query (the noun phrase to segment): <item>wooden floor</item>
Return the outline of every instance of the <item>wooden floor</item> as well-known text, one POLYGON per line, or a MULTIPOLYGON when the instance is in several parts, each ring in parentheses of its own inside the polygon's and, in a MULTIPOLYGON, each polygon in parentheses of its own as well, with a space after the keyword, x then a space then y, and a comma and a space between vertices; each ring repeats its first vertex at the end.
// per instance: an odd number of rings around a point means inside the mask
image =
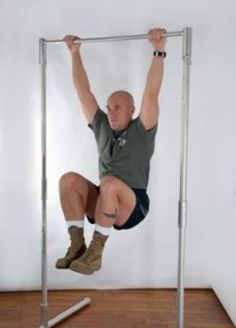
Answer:
MULTIPOLYGON (((62 291, 54 291, 49 293, 49 317, 54 316, 63 311, 84 297, 89 297, 93 300, 91 304, 63 322, 57 325, 58 328, 122 328, 172 328, 176 327, 176 292, 173 290, 160 289, 140 290, 98 290, 62 291)), ((230 320, 214 293, 210 290, 185 290, 185 328, 232 328, 234 327, 230 320)), ((0 328, 30 328, 39 327, 40 319, 40 292, 13 292, 11 293, 0 293, 0 328)))

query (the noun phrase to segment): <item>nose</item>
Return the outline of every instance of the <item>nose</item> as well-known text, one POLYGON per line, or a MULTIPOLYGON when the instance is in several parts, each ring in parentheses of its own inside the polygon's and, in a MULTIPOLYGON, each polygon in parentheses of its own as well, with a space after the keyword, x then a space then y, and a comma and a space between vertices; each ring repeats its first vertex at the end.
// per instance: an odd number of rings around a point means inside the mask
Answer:
POLYGON ((115 116, 115 111, 111 109, 109 112, 109 114, 110 118, 114 118, 115 116))

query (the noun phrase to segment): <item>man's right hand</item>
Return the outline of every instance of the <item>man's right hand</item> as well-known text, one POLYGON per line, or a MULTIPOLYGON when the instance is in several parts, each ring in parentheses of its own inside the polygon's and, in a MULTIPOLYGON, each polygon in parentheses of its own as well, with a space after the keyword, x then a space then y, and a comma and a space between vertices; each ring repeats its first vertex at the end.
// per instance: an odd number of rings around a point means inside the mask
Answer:
POLYGON ((68 48, 72 54, 75 53, 77 53, 81 45, 81 43, 76 43, 73 41, 80 40, 80 38, 76 36, 70 35, 66 35, 63 39, 63 40, 67 45, 68 48))

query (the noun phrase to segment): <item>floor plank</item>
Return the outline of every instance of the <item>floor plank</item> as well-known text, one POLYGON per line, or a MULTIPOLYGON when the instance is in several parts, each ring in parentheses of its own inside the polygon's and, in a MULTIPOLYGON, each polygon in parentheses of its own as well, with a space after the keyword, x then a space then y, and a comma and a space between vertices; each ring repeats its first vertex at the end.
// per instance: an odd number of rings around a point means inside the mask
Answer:
MULTIPOLYGON (((67 308, 76 303, 83 297, 90 297, 93 303, 74 315, 56 326, 59 328, 73 328, 77 327, 86 328, 170 328, 176 328, 176 291, 167 289, 138 289, 134 290, 91 290, 53 291, 49 292, 49 317, 53 317, 67 308)), ((212 290, 185 290, 185 328, 234 328, 232 323, 212 290)), ((0 293, 0 328, 28 328, 39 327, 40 323, 40 292, 12 292, 10 293, 0 293)))

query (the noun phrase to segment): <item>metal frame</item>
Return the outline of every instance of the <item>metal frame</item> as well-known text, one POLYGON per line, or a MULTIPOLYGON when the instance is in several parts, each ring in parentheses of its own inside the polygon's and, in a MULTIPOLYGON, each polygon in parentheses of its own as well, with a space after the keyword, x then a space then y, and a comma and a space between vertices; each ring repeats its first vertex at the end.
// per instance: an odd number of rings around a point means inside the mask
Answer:
MULTIPOLYGON (((190 74, 192 39, 192 28, 188 27, 176 32, 165 32, 164 36, 169 37, 182 36, 182 53, 183 65, 182 88, 182 106, 181 129, 181 137, 180 146, 181 150, 180 157, 180 187, 179 191, 178 214, 179 239, 178 250, 178 273, 177 308, 177 328, 184 328, 184 265, 185 243, 185 238, 187 215, 187 172, 188 138, 189 97, 190 74)), ((42 260, 41 283, 41 309, 40 328, 45 328, 52 327, 77 311, 91 303, 91 298, 86 298, 63 312, 52 319, 48 320, 48 307, 47 270, 47 120, 46 87, 47 44, 55 43, 60 44, 64 40, 54 40, 40 39, 39 44, 41 87, 41 126, 42 148, 42 260)), ((139 40, 148 38, 148 34, 141 34, 139 35, 111 36, 109 37, 89 38, 80 39, 78 42, 82 43, 97 42, 109 42, 118 41, 139 40)))

